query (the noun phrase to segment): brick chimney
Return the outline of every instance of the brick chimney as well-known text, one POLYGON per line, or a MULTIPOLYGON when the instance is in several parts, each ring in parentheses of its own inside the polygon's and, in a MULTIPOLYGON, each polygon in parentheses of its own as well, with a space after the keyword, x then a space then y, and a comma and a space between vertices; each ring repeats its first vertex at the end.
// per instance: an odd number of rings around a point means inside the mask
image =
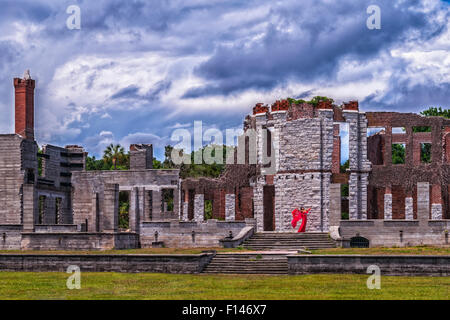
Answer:
POLYGON ((23 79, 18 78, 14 78, 15 96, 15 133, 27 139, 34 140, 34 96, 35 80, 32 80, 30 76, 28 69, 24 75, 23 79))

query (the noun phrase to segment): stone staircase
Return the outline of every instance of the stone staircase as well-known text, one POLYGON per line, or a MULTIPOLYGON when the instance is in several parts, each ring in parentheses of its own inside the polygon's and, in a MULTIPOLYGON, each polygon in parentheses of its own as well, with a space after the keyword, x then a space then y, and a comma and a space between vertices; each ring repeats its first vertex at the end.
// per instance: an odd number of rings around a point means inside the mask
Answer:
POLYGON ((332 248, 336 247, 335 241, 331 239, 327 233, 316 232, 304 233, 291 233, 269 232, 265 232, 261 233, 257 233, 243 243, 244 248, 255 250, 291 250, 295 251, 301 249, 317 249, 332 248))
POLYGON ((286 254, 268 254, 264 253, 260 254, 256 253, 221 253, 216 255, 203 271, 203 273, 214 274, 288 274, 288 266, 286 254))

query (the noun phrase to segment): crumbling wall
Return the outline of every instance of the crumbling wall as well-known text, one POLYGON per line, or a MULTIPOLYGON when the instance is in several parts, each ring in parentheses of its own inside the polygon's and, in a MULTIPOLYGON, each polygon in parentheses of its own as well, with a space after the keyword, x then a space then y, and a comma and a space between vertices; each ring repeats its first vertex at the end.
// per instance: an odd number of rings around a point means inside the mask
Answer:
POLYGON ((21 146, 22 140, 18 135, 0 135, 0 224, 21 224, 21 189, 25 179, 25 169, 23 171, 21 157, 22 150, 21 146))
MULTIPOLYGON (((405 199, 413 198, 413 216, 417 217, 417 199, 415 191, 418 182, 429 182, 432 186, 431 190, 436 190, 430 208, 435 207, 434 219, 450 218, 449 211, 449 198, 446 192, 450 177, 450 167, 446 160, 445 134, 450 121, 442 117, 425 117, 411 113, 381 112, 367 112, 368 126, 385 128, 382 138, 370 137, 369 152, 370 160, 378 160, 372 162, 373 166, 369 179, 369 184, 375 188, 384 189, 386 193, 392 193, 393 186, 397 186, 403 190, 403 194, 393 194, 394 198, 406 198, 402 200, 394 201, 393 207, 394 219, 404 219, 406 215, 406 207, 410 208, 410 202, 405 199), (405 144, 405 164, 392 164, 392 143, 405 144), (422 163, 420 157, 420 143, 431 143, 431 163, 422 163), (432 132, 413 132, 413 127, 430 127, 432 132), (405 127, 405 133, 391 133, 395 127, 405 127), (381 162, 379 158, 380 151, 383 157, 381 162), (381 143, 374 143, 381 138, 381 143)), ((380 203, 376 209, 370 200, 370 208, 372 217, 375 211, 380 211, 380 203)), ((432 211, 429 216, 432 218, 432 211)))
MULTIPOLYGON (((151 191, 153 204, 151 208, 151 215, 153 220, 165 219, 161 212, 161 195, 162 189, 174 189, 174 211, 178 220, 180 198, 179 185, 179 170, 140 170, 129 171, 125 170, 109 171, 87 171, 73 172, 72 176, 73 198, 73 209, 74 223, 80 225, 88 221, 88 231, 96 231, 97 222, 100 217, 106 214, 105 201, 105 184, 119 184, 119 191, 130 191, 136 187, 140 189, 139 196, 140 212, 143 221, 150 221, 150 205, 148 197, 143 197, 147 192, 151 191)), ((175 217, 171 216, 166 219, 172 219, 175 217)))

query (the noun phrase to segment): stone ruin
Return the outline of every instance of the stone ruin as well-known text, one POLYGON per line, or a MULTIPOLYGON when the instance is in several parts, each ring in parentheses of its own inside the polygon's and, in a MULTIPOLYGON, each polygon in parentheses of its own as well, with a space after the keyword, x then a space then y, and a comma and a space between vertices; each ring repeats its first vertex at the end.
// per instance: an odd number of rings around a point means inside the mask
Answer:
POLYGON ((337 106, 330 101, 320 101, 317 105, 308 103, 292 103, 287 100, 277 101, 270 106, 258 103, 244 121, 244 135, 240 137, 238 149, 243 150, 244 163, 228 165, 220 178, 180 179, 179 170, 157 170, 152 167, 153 145, 136 144, 130 145, 130 170, 86 171, 86 151, 80 146, 59 147, 45 144, 40 153, 34 137, 34 95, 35 81, 28 75, 22 79, 15 78, 15 134, 0 134, 0 249, 83 249, 88 250, 151 247, 162 243, 174 247, 204 247, 219 246, 219 241, 231 234, 236 235, 249 227, 257 232, 294 232, 291 226, 291 211, 298 207, 312 208, 306 232, 325 232, 342 245, 347 245, 354 237, 364 237, 374 246, 433 244, 447 244, 450 213, 450 120, 440 117, 425 117, 411 113, 383 112, 361 112, 357 100, 337 106), (119 229, 119 195, 126 192, 129 202, 129 230, 119 229), (349 168, 341 171, 341 132, 345 127, 348 132, 349 168), (401 163, 393 163, 392 151, 402 145, 404 156, 401 163), (205 217, 205 202, 211 207, 211 216, 205 217), (348 196, 341 194, 342 185, 348 186, 348 196), (377 127, 376 134, 367 135, 377 127), (430 128, 421 131, 414 128, 430 128), (39 158, 43 164, 39 170, 39 158), (171 199, 170 209, 167 197, 171 199))

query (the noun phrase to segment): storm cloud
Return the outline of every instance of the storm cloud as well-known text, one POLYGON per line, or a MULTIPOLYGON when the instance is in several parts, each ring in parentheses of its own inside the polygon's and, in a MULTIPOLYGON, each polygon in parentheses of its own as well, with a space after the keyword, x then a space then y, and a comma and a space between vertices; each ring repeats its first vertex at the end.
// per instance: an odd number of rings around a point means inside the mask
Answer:
POLYGON ((197 0, 135 1, 101 0, 93 1, 5 0, 0 11, 0 108, 0 133, 13 132, 13 77, 22 76, 24 69, 30 69, 32 77, 37 80, 36 95, 36 133, 39 143, 84 145, 91 154, 99 155, 105 144, 113 142, 138 143, 155 141, 157 155, 163 154, 163 145, 177 125, 189 126, 195 120, 203 120, 204 125, 223 129, 240 125, 243 118, 257 102, 269 103, 284 97, 309 98, 315 95, 328 95, 338 102, 357 98, 363 110, 388 110, 417 112, 430 105, 448 107, 450 82, 450 58, 449 1, 431 0, 379 0, 375 1, 287 0, 275 2, 266 0, 233 1, 197 0), (377 4, 381 10, 381 30, 369 30, 366 26, 367 6, 377 4), (69 30, 66 26, 68 5, 78 5, 81 10, 81 30, 69 30))

